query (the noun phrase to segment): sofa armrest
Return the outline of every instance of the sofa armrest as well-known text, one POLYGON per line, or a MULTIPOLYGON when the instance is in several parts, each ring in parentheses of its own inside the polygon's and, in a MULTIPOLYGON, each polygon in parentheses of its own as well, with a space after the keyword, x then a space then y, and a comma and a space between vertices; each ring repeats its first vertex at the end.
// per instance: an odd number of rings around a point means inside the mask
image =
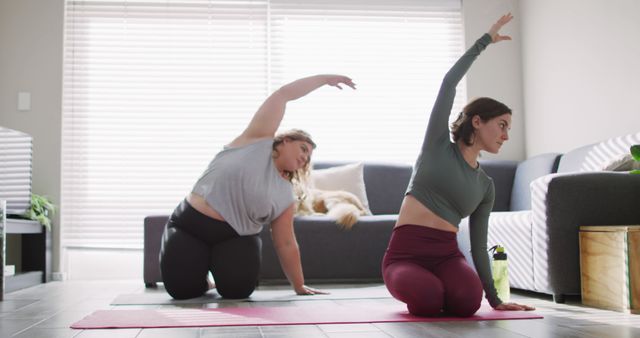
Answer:
POLYGON ((166 224, 169 218, 169 215, 156 215, 145 217, 144 222, 144 238, 143 261, 143 276, 144 282, 147 287, 155 286, 156 282, 162 282, 162 278, 160 268, 159 257, 163 232, 166 224))
POLYGON ((640 224, 640 211, 638 207, 640 199, 640 175, 634 175, 624 172, 584 172, 582 173, 561 173, 547 175, 533 181, 531 185, 532 197, 532 207, 534 266, 537 276, 537 284, 547 280, 550 285, 538 285, 539 288, 548 289, 555 294, 580 294, 579 245, 578 239, 579 225, 613 225, 640 224))

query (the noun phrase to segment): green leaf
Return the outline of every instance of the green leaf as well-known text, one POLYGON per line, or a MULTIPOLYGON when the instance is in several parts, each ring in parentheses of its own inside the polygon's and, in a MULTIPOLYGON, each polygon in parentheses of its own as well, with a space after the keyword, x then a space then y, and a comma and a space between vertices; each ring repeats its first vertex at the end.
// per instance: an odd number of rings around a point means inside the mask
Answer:
POLYGON ((632 147, 631 145, 630 151, 633 157, 636 161, 640 161, 640 145, 633 145, 632 147))
POLYGON ((41 196, 36 194, 32 194, 31 199, 31 208, 25 213, 25 217, 29 219, 38 221, 42 225, 48 230, 51 231, 51 221, 50 217, 55 213, 55 205, 49 201, 47 197, 41 196))
POLYGON ((640 175, 640 170, 636 169, 637 170, 633 170, 629 173, 633 174, 637 174, 640 175))

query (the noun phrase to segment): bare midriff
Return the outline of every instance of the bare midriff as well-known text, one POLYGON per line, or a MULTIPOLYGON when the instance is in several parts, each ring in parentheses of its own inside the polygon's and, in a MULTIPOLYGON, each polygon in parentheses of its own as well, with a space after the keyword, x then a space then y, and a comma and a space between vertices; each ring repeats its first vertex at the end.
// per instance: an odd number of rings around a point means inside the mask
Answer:
POLYGON ((216 211, 210 206, 202 196, 192 193, 187 196, 187 200, 190 205, 199 212, 217 220, 225 222, 225 219, 216 211))
POLYGON ((403 200, 395 227, 406 225, 416 225, 423 226, 449 232, 458 232, 458 228, 453 225, 434 213, 420 202, 414 197, 410 195, 406 195, 403 200))

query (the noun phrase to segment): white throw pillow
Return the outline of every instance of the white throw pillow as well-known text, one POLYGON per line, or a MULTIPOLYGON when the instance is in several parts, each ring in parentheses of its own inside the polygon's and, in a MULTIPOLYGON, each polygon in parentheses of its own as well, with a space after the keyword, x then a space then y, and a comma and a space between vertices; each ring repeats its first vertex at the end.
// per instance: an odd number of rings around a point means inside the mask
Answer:
POLYGON ((367 197, 363 174, 363 168, 364 166, 362 162, 340 166, 332 167, 324 169, 315 169, 311 171, 311 186, 317 189, 334 191, 337 190, 343 190, 352 193, 358 198, 365 208, 367 215, 371 215, 367 197))
POLYGON ((634 160, 631 154, 621 154, 605 162, 602 166, 602 170, 607 171, 629 171, 633 170, 640 169, 640 162, 634 160))

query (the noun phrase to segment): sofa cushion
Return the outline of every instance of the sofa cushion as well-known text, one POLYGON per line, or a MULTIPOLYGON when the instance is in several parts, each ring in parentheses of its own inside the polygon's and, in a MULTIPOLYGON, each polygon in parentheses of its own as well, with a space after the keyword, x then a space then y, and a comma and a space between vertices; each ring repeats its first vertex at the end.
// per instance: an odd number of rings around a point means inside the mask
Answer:
MULTIPOLYGON (((373 215, 392 214, 398 214, 403 199, 412 173, 412 167, 408 164, 402 164, 386 162, 368 162, 364 167, 364 179, 370 211, 373 215)), ((319 162, 314 163, 314 169, 322 169, 347 164, 344 162, 319 162)))
POLYGON ((622 153, 628 153, 631 145, 640 144, 640 132, 632 134, 611 138, 601 142, 594 144, 578 148, 563 155, 560 161, 558 172, 562 173, 571 172, 582 172, 601 171, 603 163, 610 161, 622 153))
POLYGON ((626 154, 621 154, 603 163, 602 168, 603 171, 627 171, 636 170, 640 169, 640 162, 636 161, 630 153, 626 154))
POLYGON ((367 215, 371 214, 368 201, 363 171, 364 164, 361 162, 321 169, 314 169, 311 173, 311 186, 316 189, 334 191, 341 190, 349 192, 357 197, 364 207, 367 215))
POLYGON ((556 153, 548 153, 532 157, 518 164, 515 175, 511 197, 510 207, 511 211, 530 210, 531 208, 531 193, 530 186, 531 182, 537 178, 557 171, 558 166, 561 154, 556 153))
POLYGON ((486 174, 491 177, 494 183, 495 191, 495 197, 492 211, 509 211, 513 181, 517 165, 517 161, 499 160, 491 160, 489 161, 480 161, 481 168, 485 171, 486 174))
POLYGON ((364 170, 365 186, 375 186, 376 188, 367 190, 371 212, 375 215, 392 214, 398 214, 410 180, 412 172, 412 167, 408 164, 374 163, 370 163, 365 166, 364 170))
POLYGON ((566 153, 562 156, 559 163, 557 172, 562 173, 573 172, 577 172, 584 171, 584 165, 587 158, 590 152, 593 148, 594 144, 583 146, 566 153))
MULTIPOLYGON (((312 283, 316 281, 331 282, 382 282, 381 263, 398 215, 383 215, 361 216, 356 224, 349 230, 342 229, 325 216, 309 215, 311 216, 296 216, 295 221, 295 231, 300 250, 302 264, 306 283, 312 283)), ((269 230, 266 226, 261 235, 263 246, 263 253, 260 276, 261 280, 286 280, 273 245, 269 230)))
POLYGON ((165 225, 169 219, 169 215, 152 215, 144 218, 143 224, 144 228, 143 272, 144 283, 149 286, 162 281, 159 260, 159 254, 161 249, 162 237, 165 225))

